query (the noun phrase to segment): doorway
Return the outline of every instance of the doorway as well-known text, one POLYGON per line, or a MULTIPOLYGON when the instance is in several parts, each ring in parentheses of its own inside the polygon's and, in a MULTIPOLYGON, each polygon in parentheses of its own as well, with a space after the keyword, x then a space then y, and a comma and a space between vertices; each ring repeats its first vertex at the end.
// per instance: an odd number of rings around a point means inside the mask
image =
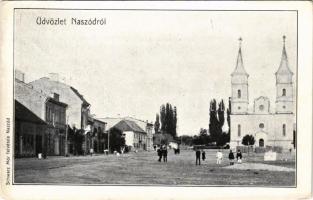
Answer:
POLYGON ((259 147, 264 147, 264 139, 260 138, 262 139, 259 139, 259 147))

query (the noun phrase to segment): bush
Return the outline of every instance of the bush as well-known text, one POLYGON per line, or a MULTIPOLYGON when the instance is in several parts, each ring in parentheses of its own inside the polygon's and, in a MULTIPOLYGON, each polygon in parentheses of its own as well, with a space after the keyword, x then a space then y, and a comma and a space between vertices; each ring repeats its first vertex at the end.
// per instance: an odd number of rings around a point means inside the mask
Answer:
POLYGON ((245 135, 242 140, 242 144, 246 146, 253 145, 255 144, 255 140, 253 136, 254 135, 245 135))

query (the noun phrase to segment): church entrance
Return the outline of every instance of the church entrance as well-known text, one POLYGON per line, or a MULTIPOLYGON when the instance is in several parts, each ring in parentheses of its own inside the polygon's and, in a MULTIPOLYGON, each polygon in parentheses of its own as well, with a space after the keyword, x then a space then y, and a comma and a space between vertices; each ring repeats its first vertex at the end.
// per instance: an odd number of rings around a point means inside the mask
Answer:
POLYGON ((260 138, 262 139, 259 139, 259 147, 264 147, 264 139, 260 138))
POLYGON ((254 134, 255 140, 255 145, 259 147, 265 147, 266 143, 267 143, 268 135, 266 132, 262 131, 258 132, 254 134))

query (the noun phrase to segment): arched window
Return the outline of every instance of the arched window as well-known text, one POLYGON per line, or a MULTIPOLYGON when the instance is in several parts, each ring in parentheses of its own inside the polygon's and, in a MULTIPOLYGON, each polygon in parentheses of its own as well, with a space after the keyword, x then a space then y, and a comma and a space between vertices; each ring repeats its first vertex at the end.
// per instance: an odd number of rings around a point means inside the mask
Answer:
POLYGON ((282 96, 286 96, 286 89, 284 89, 286 88, 282 89, 282 96))
POLYGON ((286 124, 283 124, 282 128, 282 132, 283 136, 286 136, 286 124))
POLYGON ((238 137, 242 136, 241 135, 241 126, 242 125, 238 124, 238 137))
POLYGON ((241 98, 241 90, 238 90, 237 93, 237 97, 240 98, 241 98))

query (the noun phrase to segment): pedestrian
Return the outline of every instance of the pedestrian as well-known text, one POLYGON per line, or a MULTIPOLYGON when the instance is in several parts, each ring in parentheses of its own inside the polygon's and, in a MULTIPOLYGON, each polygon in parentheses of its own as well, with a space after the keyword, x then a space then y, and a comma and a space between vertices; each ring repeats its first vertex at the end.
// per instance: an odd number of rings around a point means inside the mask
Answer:
POLYGON ((92 156, 94 152, 93 148, 90 148, 90 156, 92 156))
POLYGON ((222 154, 221 150, 217 150, 219 151, 216 153, 217 162, 215 162, 219 165, 220 165, 223 158, 223 154, 222 154))
POLYGON ((160 148, 162 147, 158 148, 157 152, 159 157, 158 161, 161 162, 162 156, 162 148, 160 148))
POLYGON ((204 161, 206 158, 205 152, 206 151, 202 150, 202 160, 204 161))
POLYGON ((199 166, 201 164, 200 161, 200 157, 201 153, 199 149, 196 149, 196 164, 197 166, 199 162, 199 166))
POLYGON ((230 165, 234 165, 234 155, 232 151, 233 150, 230 150, 229 154, 228 158, 229 156, 230 165))
POLYGON ((165 147, 164 145, 162 153, 163 155, 163 162, 167 162, 167 153, 168 153, 166 145, 165 147))
POLYGON ((238 163, 242 163, 242 154, 239 148, 236 155, 237 161, 238 163))

